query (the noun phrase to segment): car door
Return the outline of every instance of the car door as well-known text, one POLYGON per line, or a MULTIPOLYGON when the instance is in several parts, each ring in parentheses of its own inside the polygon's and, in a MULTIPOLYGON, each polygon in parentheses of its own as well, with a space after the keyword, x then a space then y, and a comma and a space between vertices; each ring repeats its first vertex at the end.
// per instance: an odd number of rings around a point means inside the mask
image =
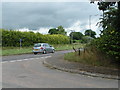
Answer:
POLYGON ((51 48, 49 44, 45 44, 45 48, 46 52, 51 52, 50 48, 51 48))
POLYGON ((50 52, 53 52, 53 47, 50 45, 49 44, 50 48, 50 52))

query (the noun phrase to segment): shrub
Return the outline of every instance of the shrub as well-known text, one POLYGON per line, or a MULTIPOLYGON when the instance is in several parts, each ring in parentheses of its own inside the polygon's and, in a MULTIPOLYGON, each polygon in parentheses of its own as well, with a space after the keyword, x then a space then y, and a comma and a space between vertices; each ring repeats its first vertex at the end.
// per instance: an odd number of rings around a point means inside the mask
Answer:
POLYGON ((58 44, 68 44, 69 42, 69 37, 68 37, 64 35, 56 34, 58 35, 53 34, 55 35, 43 35, 39 33, 29 32, 23 32, 11 30, 10 31, 2 29, 1 28, 2 34, 2 46, 6 47, 9 46, 13 46, 18 47, 20 44, 20 39, 22 39, 22 46, 30 46, 34 44, 35 43, 43 43, 58 44))

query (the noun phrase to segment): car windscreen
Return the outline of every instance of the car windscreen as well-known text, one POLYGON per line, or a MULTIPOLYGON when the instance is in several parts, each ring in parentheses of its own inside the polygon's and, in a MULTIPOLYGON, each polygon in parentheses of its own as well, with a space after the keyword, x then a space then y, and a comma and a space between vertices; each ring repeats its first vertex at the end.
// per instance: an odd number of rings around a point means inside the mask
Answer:
POLYGON ((40 47, 42 45, 40 44, 34 44, 34 47, 40 47))

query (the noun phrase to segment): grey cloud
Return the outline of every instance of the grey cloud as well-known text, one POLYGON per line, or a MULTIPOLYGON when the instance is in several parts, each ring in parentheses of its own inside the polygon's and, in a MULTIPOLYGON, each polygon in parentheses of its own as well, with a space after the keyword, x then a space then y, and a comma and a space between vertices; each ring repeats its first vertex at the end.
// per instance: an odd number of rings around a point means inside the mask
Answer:
POLYGON ((25 2, 27 3, 18 3, 12 2, 10 3, 3 3, 2 10, 2 18, 3 28, 9 29, 22 28, 26 27, 30 29, 37 29, 41 27, 56 27, 60 25, 63 25, 64 27, 68 27, 72 25, 75 21, 80 20, 83 24, 83 25, 88 23, 88 19, 89 15, 93 15, 100 12, 97 9, 97 5, 92 5, 88 2, 73 2, 75 3, 69 2, 65 3, 65 2, 60 3, 48 2, 44 3, 44 2, 31 3, 25 2))
POLYGON ((0 3, 0 27, 2 27, 2 3, 0 3))

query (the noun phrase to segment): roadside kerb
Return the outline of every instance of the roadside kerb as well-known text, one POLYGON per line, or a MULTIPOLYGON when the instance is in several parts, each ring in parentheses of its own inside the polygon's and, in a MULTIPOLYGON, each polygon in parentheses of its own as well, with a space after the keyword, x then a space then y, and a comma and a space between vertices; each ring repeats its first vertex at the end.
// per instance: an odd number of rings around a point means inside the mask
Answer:
POLYGON ((43 64, 48 67, 51 68, 64 71, 67 72, 76 73, 84 75, 86 75, 94 77, 100 77, 109 79, 113 79, 120 80, 119 76, 111 75, 102 74, 96 73, 92 73, 84 71, 77 70, 73 69, 68 69, 54 65, 50 63, 49 63, 45 60, 43 60, 43 64))

